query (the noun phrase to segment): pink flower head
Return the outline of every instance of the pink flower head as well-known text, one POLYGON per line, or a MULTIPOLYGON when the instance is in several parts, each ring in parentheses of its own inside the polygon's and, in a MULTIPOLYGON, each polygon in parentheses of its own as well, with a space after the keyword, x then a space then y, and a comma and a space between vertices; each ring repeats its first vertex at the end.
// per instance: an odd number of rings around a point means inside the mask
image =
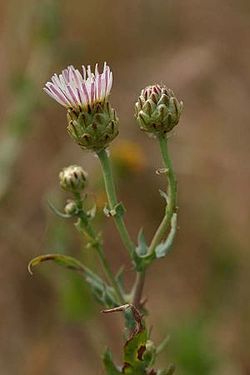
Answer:
POLYGON ((111 90, 113 78, 112 73, 105 61, 102 74, 98 72, 98 64, 95 65, 95 72, 93 73, 90 66, 82 66, 83 74, 72 65, 71 65, 64 69, 60 75, 55 74, 51 77, 51 81, 47 82, 44 88, 45 92, 58 102, 60 104, 67 108, 81 110, 98 103, 106 102, 111 90))

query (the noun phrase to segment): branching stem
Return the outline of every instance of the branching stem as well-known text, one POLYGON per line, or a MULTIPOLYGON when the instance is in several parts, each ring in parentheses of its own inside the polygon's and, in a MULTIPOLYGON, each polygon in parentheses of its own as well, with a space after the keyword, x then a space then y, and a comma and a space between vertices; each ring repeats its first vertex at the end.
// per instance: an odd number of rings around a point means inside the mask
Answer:
MULTIPOLYGON (((114 210, 118 204, 117 196, 113 179, 112 171, 108 154, 105 148, 97 153, 99 159, 101 164, 106 191, 110 210, 114 210)), ((122 215, 116 214, 112 217, 114 217, 115 223, 119 233, 122 241, 125 247, 128 251, 131 257, 133 256, 134 246, 124 222, 122 215)))

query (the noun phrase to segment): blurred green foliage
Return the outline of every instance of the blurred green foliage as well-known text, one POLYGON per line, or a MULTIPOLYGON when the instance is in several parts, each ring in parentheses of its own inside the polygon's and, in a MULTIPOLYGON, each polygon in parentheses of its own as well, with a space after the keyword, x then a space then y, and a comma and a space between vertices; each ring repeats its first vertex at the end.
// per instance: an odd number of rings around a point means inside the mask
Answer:
POLYGON ((174 361, 180 374, 185 375, 193 375, 195 374, 210 375, 214 374, 217 366, 216 351, 211 343, 209 343, 207 332, 208 328, 206 318, 197 317, 185 318, 185 321, 180 321, 175 329, 171 330, 171 340, 169 346, 169 350, 174 359, 174 361))

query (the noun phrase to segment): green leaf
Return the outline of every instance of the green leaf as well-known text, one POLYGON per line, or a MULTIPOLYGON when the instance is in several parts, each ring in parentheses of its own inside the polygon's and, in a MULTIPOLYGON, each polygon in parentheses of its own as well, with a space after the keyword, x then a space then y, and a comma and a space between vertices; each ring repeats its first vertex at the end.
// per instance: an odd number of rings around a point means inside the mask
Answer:
POLYGON ((145 371, 147 367, 147 363, 144 359, 143 356, 146 350, 146 345, 148 337, 148 333, 145 327, 142 316, 138 310, 132 305, 128 305, 125 311, 129 312, 130 310, 131 314, 130 320, 133 316, 134 324, 134 328, 132 323, 131 326, 132 328, 130 336, 126 342, 124 346, 124 360, 123 373, 128 374, 136 374, 141 375, 145 374, 145 371))
POLYGON ((104 306, 110 308, 118 305, 116 300, 115 293, 112 287, 108 286, 102 279, 91 271, 91 273, 88 273, 85 278, 87 283, 89 284, 94 295, 98 302, 102 304, 104 306))
POLYGON ((121 373, 115 365, 112 358, 112 355, 109 349, 107 349, 104 353, 102 358, 107 375, 117 375, 121 374, 121 373))
POLYGON ((165 192, 160 189, 159 188, 159 192, 162 198, 163 197, 165 200, 167 204, 168 202, 168 196, 166 192, 165 192))
POLYGON ((117 306, 117 302, 115 297, 115 293, 112 287, 108 286, 102 279, 91 270, 80 262, 80 261, 73 257, 59 254, 45 254, 47 255, 42 255, 35 258, 30 261, 28 265, 29 274, 33 274, 32 269, 33 267, 38 265, 43 262, 48 261, 52 261, 57 264, 66 268, 81 272, 84 274, 86 282, 90 285, 92 292, 100 304, 101 303, 104 307, 112 307, 117 306))
POLYGON ((169 343, 170 339, 170 337, 168 334, 157 347, 156 350, 157 355, 160 354, 164 349, 165 351, 165 349, 169 343))
POLYGON ((166 256, 166 255, 171 249, 176 232, 177 228, 177 215, 178 214, 174 213, 171 220, 171 229, 167 238, 166 241, 165 241, 161 243, 155 248, 155 252, 156 258, 161 258, 166 256))
POLYGON ((144 234, 143 229, 144 228, 141 228, 138 235, 138 246, 136 247, 136 251, 139 256, 143 256, 147 254, 148 252, 148 248, 144 234))
POLYGON ((124 287, 124 266, 122 266, 118 271, 115 277, 116 280, 119 287, 121 291, 125 292, 124 287))
POLYGON ((38 265, 43 262, 48 261, 52 261, 61 266, 78 271, 83 271, 84 273, 87 269, 80 261, 73 257, 60 254, 45 254, 47 255, 42 255, 35 258, 30 261, 28 265, 28 269, 31 275, 33 274, 33 270, 32 272, 33 267, 38 265))
POLYGON ((52 212, 58 216, 62 218, 71 218, 71 215, 70 215, 63 213, 60 211, 48 200, 48 204, 52 212))
POLYGON ((148 334, 145 328, 143 328, 143 330, 139 332, 135 335, 129 340, 127 342, 125 345, 124 350, 124 360, 125 366, 124 373, 127 374, 139 374, 137 375, 145 374, 145 371, 147 367, 147 363, 143 360, 143 354, 145 353, 148 334))
POLYGON ((153 260, 155 258, 155 254, 153 253, 149 254, 148 251, 149 249, 147 245, 145 237, 143 231, 143 229, 140 229, 138 236, 138 245, 135 249, 133 253, 133 259, 135 267, 135 269, 139 272, 143 271, 153 260))

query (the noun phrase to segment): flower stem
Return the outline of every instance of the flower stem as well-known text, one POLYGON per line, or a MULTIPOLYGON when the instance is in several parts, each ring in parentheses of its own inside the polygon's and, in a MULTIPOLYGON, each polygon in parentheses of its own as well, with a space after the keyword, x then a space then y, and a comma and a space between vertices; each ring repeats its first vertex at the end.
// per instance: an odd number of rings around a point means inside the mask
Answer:
POLYGON ((137 271, 136 278, 133 290, 133 299, 132 304, 137 308, 140 310, 141 306, 141 302, 142 296, 145 280, 145 270, 138 272, 137 271))
POLYGON ((168 200, 164 216, 152 240, 150 245, 149 252, 152 253, 160 242, 165 234, 170 224, 173 213, 176 212, 176 201, 177 185, 173 167, 168 151, 168 143, 167 139, 165 135, 160 135, 158 138, 161 152, 164 163, 167 170, 168 188, 168 200))
POLYGON ((79 218, 79 220, 76 224, 78 231, 86 235, 88 238, 92 247, 96 250, 100 260, 103 270, 107 277, 107 278, 114 289, 118 299, 118 303, 121 304, 125 303, 125 301, 122 292, 119 287, 112 271, 110 268, 109 264, 105 255, 101 244, 97 234, 94 229, 87 220, 84 220, 84 218, 79 218))
MULTIPOLYGON (((100 151, 96 153, 100 161, 102 169, 105 186, 106 191, 110 210, 114 210, 118 204, 118 202, 114 182, 113 180, 112 171, 108 154, 105 148, 100 151)), ((122 241, 125 247, 128 251, 131 257, 132 257, 134 249, 134 245, 131 239, 121 214, 114 214, 114 220, 122 241)))

